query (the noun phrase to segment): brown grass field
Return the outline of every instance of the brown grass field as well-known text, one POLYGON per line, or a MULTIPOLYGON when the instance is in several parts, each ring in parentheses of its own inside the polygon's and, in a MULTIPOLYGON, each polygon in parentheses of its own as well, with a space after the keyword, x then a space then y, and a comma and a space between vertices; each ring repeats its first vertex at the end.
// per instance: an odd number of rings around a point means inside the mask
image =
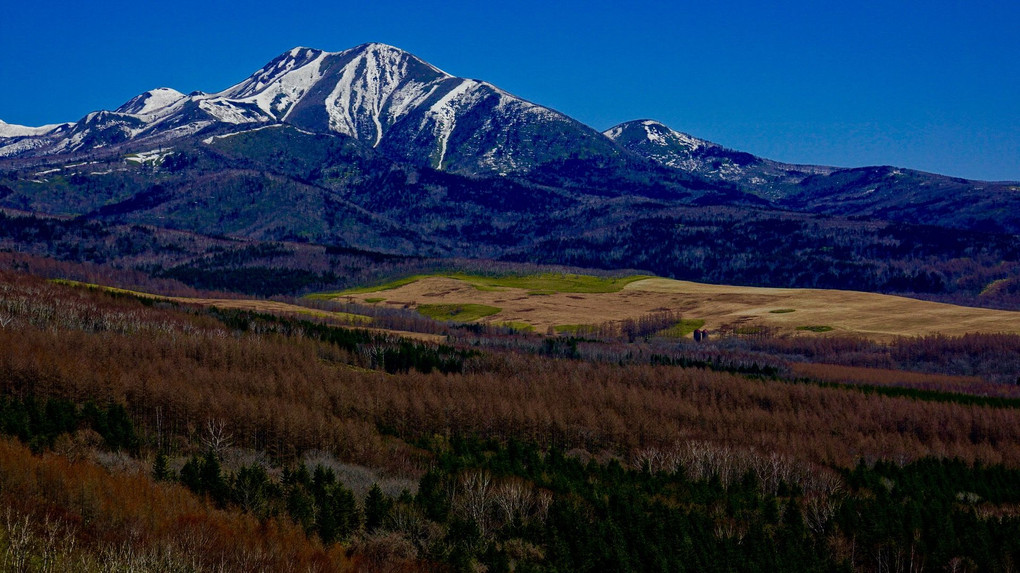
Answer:
POLYGON ((371 319, 367 317, 345 313, 324 311, 278 301, 259 299, 197 298, 191 297, 167 296, 79 282, 75 281, 61 280, 60 283, 101 289, 136 296, 198 306, 273 314, 294 317, 313 317, 339 320, 345 323, 346 328, 355 328, 385 334, 392 334, 407 338, 430 342, 441 342, 446 338, 440 335, 388 329, 376 328, 369 326, 371 319))
POLYGON ((366 324, 372 319, 346 313, 329 312, 277 301, 252 299, 226 299, 171 297, 164 297, 154 296, 154 298, 160 298, 186 304, 256 312, 298 317, 302 316, 339 319, 354 324, 346 324, 346 328, 353 328, 386 334, 391 334, 412 339, 430 342, 442 342, 446 337, 439 335, 398 330, 375 328, 360 324, 362 317, 366 324))
POLYGON ((888 340, 896 337, 933 334, 960 335, 971 332, 996 333, 1020 333, 1020 312, 992 310, 923 301, 902 297, 852 291, 746 287, 704 284, 661 278, 649 278, 636 281, 613 293, 566 293, 537 294, 522 288, 479 289, 465 281, 444 277, 427 277, 397 288, 339 296, 364 304, 370 299, 385 298, 377 304, 413 307, 422 304, 482 304, 501 308, 499 313, 483 318, 481 322, 531 324, 539 333, 557 325, 592 324, 636 318, 655 311, 670 310, 680 312, 685 319, 703 319, 707 329, 773 327, 780 331, 810 336, 825 335, 797 328, 811 325, 831 327, 831 333, 854 333, 878 340, 888 340))

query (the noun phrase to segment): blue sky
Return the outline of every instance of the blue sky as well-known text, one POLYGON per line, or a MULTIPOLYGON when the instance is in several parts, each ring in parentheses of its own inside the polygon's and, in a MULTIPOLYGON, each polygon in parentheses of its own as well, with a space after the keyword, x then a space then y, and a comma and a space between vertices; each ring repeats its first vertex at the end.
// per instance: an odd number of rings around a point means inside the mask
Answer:
POLYGON ((524 1, 484 6, 478 2, 220 2, 62 2, 8 2, 0 11, 0 120, 27 125, 72 121, 96 109, 112 109, 146 89, 164 86, 184 91, 217 91, 238 82, 283 51, 298 45, 338 51, 369 41, 385 42, 409 51, 452 74, 487 80, 517 95, 561 111, 600 130, 630 119, 654 118, 689 134, 781 161, 849 166, 888 164, 978 179, 1020 181, 1020 2, 1013 0, 843 2, 789 1, 607 2, 524 1))

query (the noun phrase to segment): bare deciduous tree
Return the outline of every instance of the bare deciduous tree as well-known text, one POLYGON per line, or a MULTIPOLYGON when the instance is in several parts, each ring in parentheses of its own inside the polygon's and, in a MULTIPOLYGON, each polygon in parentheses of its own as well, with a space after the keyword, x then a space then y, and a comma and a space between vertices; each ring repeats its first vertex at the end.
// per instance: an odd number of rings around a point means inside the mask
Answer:
POLYGON ((512 477, 501 481, 494 487, 493 499, 498 511, 498 515, 503 525, 509 524, 518 519, 524 521, 530 517, 534 504, 533 486, 522 478, 512 477))
POLYGON ((226 423, 221 419, 215 419, 209 418, 206 423, 206 434, 202 439, 207 448, 219 454, 226 448, 231 446, 233 442, 233 438, 232 434, 226 430, 226 423))
POLYGON ((483 538, 489 530, 490 512, 493 506, 494 494, 494 485, 492 477, 487 471, 479 470, 470 470, 460 474, 453 500, 454 509, 465 518, 473 520, 477 525, 483 538))

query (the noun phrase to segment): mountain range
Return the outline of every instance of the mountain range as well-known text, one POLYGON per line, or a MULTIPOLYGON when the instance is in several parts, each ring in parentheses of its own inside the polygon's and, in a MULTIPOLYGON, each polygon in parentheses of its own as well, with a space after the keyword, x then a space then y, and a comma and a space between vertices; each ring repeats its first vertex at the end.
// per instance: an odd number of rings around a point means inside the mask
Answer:
POLYGON ((403 50, 374 42, 336 53, 300 47, 282 54, 244 80, 216 94, 154 88, 109 111, 93 112, 75 122, 34 128, 0 123, 0 206, 11 212, 113 225, 139 225, 256 241, 291 241, 399 255, 486 258, 618 268, 642 268, 674 277, 788 286, 853 286, 865 289, 914 292, 934 275, 947 293, 964 275, 943 265, 954 259, 980 260, 980 281, 1010 279, 1020 225, 1020 189, 1017 184, 971 181, 893 167, 844 168, 786 164, 720 146, 650 120, 630 121, 600 132, 564 114, 517 97, 485 81, 455 77, 403 50), (801 243, 800 251, 790 253, 781 248, 801 243))

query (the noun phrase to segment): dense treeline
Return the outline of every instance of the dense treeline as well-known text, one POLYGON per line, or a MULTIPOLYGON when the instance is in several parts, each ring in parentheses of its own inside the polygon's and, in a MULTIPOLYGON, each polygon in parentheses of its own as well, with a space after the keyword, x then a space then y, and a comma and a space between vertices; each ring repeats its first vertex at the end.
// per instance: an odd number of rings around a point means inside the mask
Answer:
POLYGON ((852 472, 845 473, 850 494, 835 513, 834 522, 842 533, 841 546, 858 554, 860 566, 882 570, 922 570, 926 568, 963 571, 1012 571, 1020 552, 1020 514, 1017 510, 1020 494, 1017 471, 998 467, 969 466, 956 460, 937 460, 925 459, 903 466, 883 461, 870 468, 860 463, 852 472))
POLYGON ((107 448, 135 450, 139 444, 133 425, 124 407, 120 404, 111 402, 103 407, 89 401, 79 407, 68 399, 51 397, 40 401, 31 395, 21 398, 0 396, 0 432, 17 437, 37 450, 47 447, 52 448, 58 436, 84 429, 96 432, 107 448))
POLYGON ((799 362, 791 364, 790 375, 797 378, 837 384, 895 387, 945 393, 963 397, 969 396, 993 399, 1000 398, 1009 400, 1020 399, 1020 387, 1014 384, 993 383, 976 377, 931 374, 881 368, 859 367, 822 363, 809 363, 799 362))
POLYGON ((978 377, 993 382, 1015 385, 1020 381, 1020 334, 969 333, 958 337, 951 337, 939 334, 916 337, 901 337, 889 343, 882 343, 856 336, 827 336, 823 337, 769 336, 750 337, 732 343, 748 349, 794 360, 923 372, 956 376, 978 377))
POLYGON ((926 567, 990 571, 1007 570, 1020 554, 1020 519, 1012 509, 1020 498, 1016 469, 967 465, 957 460, 924 459, 904 466, 882 462, 870 467, 860 463, 840 479, 800 480, 776 459, 762 460, 728 481, 721 480, 723 466, 699 470, 699 459, 689 457, 669 471, 654 471, 649 467, 628 469, 615 461, 600 463, 565 456, 554 449, 543 454, 531 447, 510 441, 506 446, 457 438, 440 454, 436 469, 422 480, 416 502, 423 514, 449 522, 451 529, 468 515, 466 550, 494 571, 528 568, 528 557, 543 556, 531 565, 540 570, 609 571, 766 570, 770 571, 921 570, 926 567), (535 521, 529 512, 544 492, 553 499, 535 521), (450 500, 439 494, 444 481, 454 494, 450 500), (536 547, 542 551, 520 552, 520 545, 536 547), (1006 508, 1008 513, 995 515, 997 508, 1006 508))

